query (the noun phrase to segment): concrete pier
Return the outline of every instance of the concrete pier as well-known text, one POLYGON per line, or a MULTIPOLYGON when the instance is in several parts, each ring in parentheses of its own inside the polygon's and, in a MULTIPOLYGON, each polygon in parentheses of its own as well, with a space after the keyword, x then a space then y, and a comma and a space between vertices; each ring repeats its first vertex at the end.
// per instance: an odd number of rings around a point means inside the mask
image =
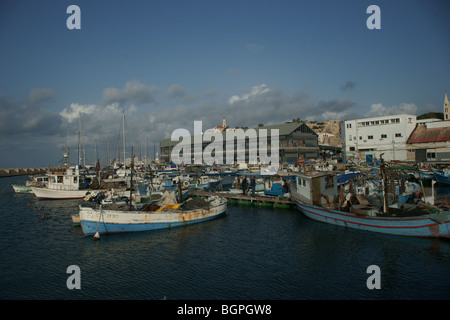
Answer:
POLYGON ((65 169, 62 167, 42 167, 40 168, 18 168, 0 169, 0 178, 5 177, 19 176, 26 175, 33 175, 45 173, 51 171, 62 171, 65 169))

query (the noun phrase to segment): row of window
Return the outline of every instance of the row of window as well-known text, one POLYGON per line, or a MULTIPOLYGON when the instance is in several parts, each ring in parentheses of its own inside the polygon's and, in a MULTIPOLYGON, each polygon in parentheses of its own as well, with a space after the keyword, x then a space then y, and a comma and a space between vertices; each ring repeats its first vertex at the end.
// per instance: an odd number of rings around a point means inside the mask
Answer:
MULTIPOLYGON (((387 124, 391 123, 392 124, 399 123, 401 122, 400 118, 392 118, 394 119, 376 120, 370 121, 358 122, 357 125, 358 127, 365 126, 378 125, 383 124, 387 124)), ((346 124, 346 128, 352 128, 352 124, 351 123, 347 123, 349 124, 346 124)), ((408 123, 410 123, 412 122, 412 118, 408 118, 408 123)))
MULTIPOLYGON (((402 134, 400 133, 395 133, 395 137, 397 138, 402 137, 402 134)), ((367 138, 369 140, 373 140, 374 138, 374 136, 372 135, 368 135, 367 138)), ((381 134, 381 139, 383 139, 387 138, 387 134, 381 134)), ((353 138, 352 135, 349 135, 349 141, 352 141, 353 138)), ((361 140, 364 138, 361 136, 359 136, 359 140, 361 140)), ((355 139, 356 141, 356 137, 354 137, 355 139)))

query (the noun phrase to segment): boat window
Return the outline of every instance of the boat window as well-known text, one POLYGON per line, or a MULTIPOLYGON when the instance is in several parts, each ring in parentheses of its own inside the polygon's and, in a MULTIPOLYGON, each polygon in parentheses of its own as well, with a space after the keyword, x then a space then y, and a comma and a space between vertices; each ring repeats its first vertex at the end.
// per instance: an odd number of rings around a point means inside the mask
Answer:
POLYGON ((57 183, 63 183, 63 176, 57 176, 57 183))
POLYGON ((302 179, 302 182, 303 186, 306 186, 306 179, 302 179))
POLYGON ((76 183, 77 183, 77 177, 76 175, 73 179, 73 182, 76 183))

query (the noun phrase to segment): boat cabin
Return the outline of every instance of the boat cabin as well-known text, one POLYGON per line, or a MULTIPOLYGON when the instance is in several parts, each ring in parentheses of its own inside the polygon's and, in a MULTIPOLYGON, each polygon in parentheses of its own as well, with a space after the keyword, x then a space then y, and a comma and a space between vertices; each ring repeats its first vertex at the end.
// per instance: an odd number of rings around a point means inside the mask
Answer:
POLYGON ((67 168, 66 172, 54 172, 48 175, 48 188, 56 190, 80 190, 79 183, 79 172, 78 168, 74 167, 69 167, 71 168, 67 168))
POLYGON ((329 202, 333 202, 336 198, 338 194, 337 181, 337 175, 333 172, 319 172, 315 171, 310 173, 296 173, 295 176, 296 177, 295 181, 297 193, 301 201, 307 204, 318 206, 326 205, 329 202))

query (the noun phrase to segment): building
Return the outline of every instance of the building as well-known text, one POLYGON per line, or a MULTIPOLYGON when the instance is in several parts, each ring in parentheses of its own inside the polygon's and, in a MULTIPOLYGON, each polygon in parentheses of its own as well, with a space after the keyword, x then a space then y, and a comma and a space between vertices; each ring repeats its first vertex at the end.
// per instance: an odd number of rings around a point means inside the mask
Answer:
POLYGON ((415 115, 401 114, 393 116, 385 116, 345 121, 344 127, 345 131, 345 150, 347 159, 356 158, 370 162, 380 159, 380 155, 383 154, 383 159, 388 161, 393 160, 414 160, 414 153, 409 151, 407 147, 407 141, 411 133, 415 128, 417 119, 415 115))
POLYGON ((450 103, 447 96, 447 93, 445 93, 444 104, 443 108, 444 114, 444 120, 450 120, 450 103))
POLYGON ((441 162, 450 161, 450 120, 444 121, 435 121, 425 122, 417 125, 408 140, 408 148, 410 152, 414 154, 414 161, 421 162, 441 162))
MULTIPOLYGON (((267 129, 267 145, 271 147, 270 134, 272 129, 279 129, 279 159, 280 163, 294 162, 298 159, 317 159, 319 156, 318 135, 303 122, 291 122, 283 124, 267 126, 261 125, 254 129, 258 137, 261 129, 267 129)), ((160 142, 161 160, 168 162, 172 161, 171 156, 172 151, 175 146, 181 142, 169 139, 165 139, 160 142)), ((209 132, 221 133, 223 138, 223 148, 224 154, 222 163, 227 163, 225 155, 226 147, 226 133, 231 130, 235 130, 238 128, 231 128, 227 126, 224 118, 223 125, 206 131, 209 132)), ((248 164, 249 154, 249 139, 245 140, 245 160, 248 164)), ((212 142, 208 141, 202 141, 202 151, 212 142)), ((191 136, 191 150, 194 150, 194 138, 196 137, 191 136)), ((237 154, 237 143, 234 144, 235 154, 235 161, 237 154)), ((192 152, 192 158, 194 161, 194 155, 192 152)))
POLYGON ((443 105, 444 121, 437 119, 432 119, 418 120, 417 125, 408 140, 408 148, 414 156, 414 161, 421 162, 446 162, 450 161, 450 105, 446 92, 443 105))

